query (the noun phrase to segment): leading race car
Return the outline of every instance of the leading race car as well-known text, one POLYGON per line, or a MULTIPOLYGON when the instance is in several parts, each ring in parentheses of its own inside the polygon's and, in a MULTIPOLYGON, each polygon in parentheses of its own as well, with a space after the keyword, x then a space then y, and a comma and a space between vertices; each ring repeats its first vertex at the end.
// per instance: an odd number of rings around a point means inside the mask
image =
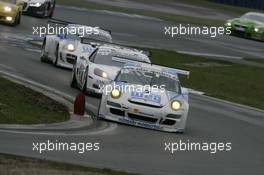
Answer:
POLYGON ((23 2, 19 0, 0 0, 0 21, 10 25, 15 26, 19 24, 20 24, 22 11, 23 7, 23 2))
POLYGON ((111 43, 112 39, 110 31, 103 30, 99 28, 81 25, 73 24, 68 24, 65 28, 68 32, 55 35, 47 35, 43 40, 41 56, 40 58, 43 63, 47 61, 51 62, 56 66, 72 69, 73 65, 75 61, 80 55, 88 57, 93 52, 95 48, 101 44, 106 43, 111 43), (86 31, 90 31, 87 34, 86 31))
POLYGON ((25 14, 34 16, 43 17, 41 18, 48 17, 52 17, 53 15, 56 3, 56 0, 22 0, 24 1, 23 12, 25 14))
POLYGON ((181 74, 189 76, 189 72, 187 71, 153 65, 140 64, 136 63, 137 64, 128 64, 123 67, 113 82, 105 88, 103 93, 99 111, 99 118, 105 119, 146 128, 160 130, 170 132, 175 132, 182 133, 185 131, 187 118, 189 109, 188 96, 188 90, 182 87, 181 86, 178 78, 178 74, 181 74))
POLYGON ((255 13, 251 12, 242 16, 242 17, 229 20, 226 22, 225 26, 230 28, 233 34, 239 34, 243 36, 248 38, 260 40, 264 41, 264 14, 262 13, 255 13))
POLYGON ((80 89, 84 92, 97 94, 101 94, 104 86, 111 82, 115 77, 118 72, 123 66, 126 62, 139 62, 150 63, 150 59, 145 52, 136 49, 123 47, 122 46, 112 45, 105 44, 105 45, 100 46, 92 53, 90 57, 82 56, 78 57, 76 62, 72 71, 72 77, 71 86, 76 87, 80 89))

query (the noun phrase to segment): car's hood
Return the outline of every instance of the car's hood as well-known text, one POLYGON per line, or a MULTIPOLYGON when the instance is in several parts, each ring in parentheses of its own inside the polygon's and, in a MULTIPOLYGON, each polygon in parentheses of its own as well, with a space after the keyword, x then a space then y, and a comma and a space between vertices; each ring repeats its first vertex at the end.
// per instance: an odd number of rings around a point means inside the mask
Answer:
POLYGON ((257 21, 249 19, 239 18, 237 18, 232 21, 236 24, 240 24, 246 26, 257 26, 255 25, 260 26, 264 26, 264 23, 257 21))
POLYGON ((161 107, 165 106, 171 101, 175 99, 181 100, 182 98, 182 96, 176 93, 168 91, 164 91, 156 89, 152 90, 142 91, 144 88, 144 86, 136 85, 127 85, 129 84, 114 82, 117 84, 115 85, 120 85, 122 88, 122 98, 124 98, 128 100, 133 103, 133 102, 136 103, 144 105, 150 105, 156 107, 161 107))
POLYGON ((5 2, 0 1, 0 11, 2 11, 2 9, 6 6, 10 6, 8 7, 15 8, 16 6, 16 4, 13 4, 5 2))

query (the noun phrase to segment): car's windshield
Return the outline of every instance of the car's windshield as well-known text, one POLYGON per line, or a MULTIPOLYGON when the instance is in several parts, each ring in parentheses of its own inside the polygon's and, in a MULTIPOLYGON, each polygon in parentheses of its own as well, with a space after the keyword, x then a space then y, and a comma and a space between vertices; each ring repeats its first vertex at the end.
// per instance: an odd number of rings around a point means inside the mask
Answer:
POLYGON ((16 4, 16 0, 0 0, 0 1, 10 3, 12 4, 16 4))
POLYGON ((138 70, 130 69, 122 69, 120 73, 116 79, 116 81, 120 82, 124 82, 129 84, 142 85, 142 86, 147 85, 154 86, 159 88, 163 88, 168 91, 179 93, 180 93, 180 86, 178 80, 171 78, 161 73, 155 72, 138 70))
POLYGON ((246 15, 242 16, 242 18, 247 19, 258 21, 264 23, 264 15, 252 14, 244 14, 246 15))

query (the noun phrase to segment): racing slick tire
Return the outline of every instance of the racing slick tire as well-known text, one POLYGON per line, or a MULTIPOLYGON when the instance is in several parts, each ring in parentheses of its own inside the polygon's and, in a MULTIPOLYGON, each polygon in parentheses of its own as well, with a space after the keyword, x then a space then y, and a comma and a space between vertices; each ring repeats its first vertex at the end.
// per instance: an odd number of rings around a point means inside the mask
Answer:
POLYGON ((45 50, 46 43, 46 39, 44 39, 42 46, 40 59, 42 63, 43 62, 47 62, 48 61, 47 56, 45 50))
POLYGON ((76 67, 75 69, 75 63, 72 70, 72 76, 70 86, 73 88, 77 88, 77 82, 75 72, 76 67))
POLYGON ((16 26, 21 23, 20 22, 21 17, 20 14, 17 14, 17 15, 14 22, 10 25, 12 26, 16 26))
POLYGON ((59 51, 59 43, 56 48, 55 55, 56 57, 54 62, 53 63, 54 66, 57 67, 58 67, 59 51))
POLYGON ((81 89, 84 94, 87 94, 87 88, 86 90, 87 84, 88 70, 88 68, 86 68, 85 73, 85 81, 81 89))

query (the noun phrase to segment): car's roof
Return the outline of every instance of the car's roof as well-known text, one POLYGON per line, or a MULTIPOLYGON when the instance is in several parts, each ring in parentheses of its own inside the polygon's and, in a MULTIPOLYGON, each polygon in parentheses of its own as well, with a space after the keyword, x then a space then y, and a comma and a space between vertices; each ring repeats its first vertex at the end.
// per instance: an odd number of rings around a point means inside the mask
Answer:
POLYGON ((124 47, 117 45, 107 44, 105 44, 97 48, 101 51, 106 52, 112 55, 113 56, 123 58, 134 60, 136 61, 150 63, 150 59, 149 58, 143 51, 132 48, 124 47))

